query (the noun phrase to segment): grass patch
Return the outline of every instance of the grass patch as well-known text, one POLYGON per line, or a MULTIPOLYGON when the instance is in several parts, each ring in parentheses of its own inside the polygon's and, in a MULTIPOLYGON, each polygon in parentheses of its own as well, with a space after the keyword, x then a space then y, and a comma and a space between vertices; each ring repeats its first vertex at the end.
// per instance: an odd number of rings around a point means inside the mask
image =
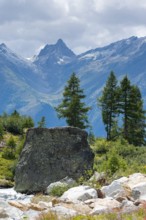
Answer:
POLYGON ((52 196, 42 195, 44 194, 39 193, 35 195, 34 195, 31 200, 32 203, 36 203, 36 204, 40 202, 40 201, 47 202, 51 202, 53 198, 52 196))
POLYGON ((146 209, 144 208, 136 212, 129 214, 114 213, 102 214, 93 216, 87 215, 89 216, 81 215, 77 215, 79 216, 64 218, 66 217, 57 216, 57 214, 52 212, 44 213, 39 215, 36 219, 37 220, 142 220, 146 219, 146 209))
MULTIPOLYGON (((36 219, 37 220, 59 220, 59 219, 56 213, 50 212, 46 213, 43 213, 39 215, 36 219)), ((62 218, 62 220, 63 220, 63 219, 62 218)))

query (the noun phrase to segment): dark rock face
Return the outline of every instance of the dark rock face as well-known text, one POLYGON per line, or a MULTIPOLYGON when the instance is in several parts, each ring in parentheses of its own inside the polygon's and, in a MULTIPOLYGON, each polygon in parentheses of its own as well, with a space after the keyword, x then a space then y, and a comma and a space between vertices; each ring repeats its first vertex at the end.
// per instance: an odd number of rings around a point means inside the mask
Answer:
POLYGON ((86 175, 87 170, 92 170, 93 164, 94 155, 90 149, 87 140, 87 133, 81 129, 70 127, 62 127, 60 128, 53 128, 49 129, 45 128, 37 128, 29 129, 27 133, 26 140, 24 147, 20 156, 20 159, 16 168, 15 181, 15 190, 18 192, 32 193, 35 192, 44 191, 49 184, 53 182, 57 181, 67 176, 72 178, 76 180, 80 177, 86 175))

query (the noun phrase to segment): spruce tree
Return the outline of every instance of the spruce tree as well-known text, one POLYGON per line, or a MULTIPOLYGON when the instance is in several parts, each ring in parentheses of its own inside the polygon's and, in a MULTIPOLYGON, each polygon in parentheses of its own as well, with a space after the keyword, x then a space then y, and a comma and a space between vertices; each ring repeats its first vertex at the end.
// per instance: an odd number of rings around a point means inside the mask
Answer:
POLYGON ((38 127, 41 128, 45 128, 46 126, 46 121, 45 116, 42 116, 40 121, 38 123, 38 127))
POLYGON ((105 129, 107 133, 107 140, 111 140, 112 139, 116 136, 117 132, 117 117, 118 99, 118 91, 117 80, 113 71, 111 71, 110 75, 103 90, 102 96, 98 99, 99 106, 101 107, 102 111, 102 119, 105 126, 105 129))
POLYGON ((143 108, 143 102, 142 98, 141 93, 138 87, 133 85, 132 87, 131 85, 130 99, 131 107, 131 111, 129 115, 129 123, 128 130, 129 128, 128 135, 128 140, 130 144, 133 144, 137 146, 140 146, 145 144, 145 112, 143 108))
POLYGON ((132 106, 131 105, 132 103, 130 101, 131 85, 130 81, 126 75, 120 83, 120 94, 119 105, 118 109, 119 107, 119 112, 122 116, 123 122, 123 128, 122 133, 123 131, 123 137, 127 140, 128 140, 129 132, 129 131, 128 127, 130 122, 130 118, 129 116, 131 113, 132 106))
POLYGON ((85 96, 82 89, 80 87, 80 81, 77 77, 75 73, 73 73, 68 81, 66 86, 65 86, 63 94, 63 98, 62 103, 55 108, 58 114, 58 117, 61 118, 66 118, 66 121, 69 126, 77 127, 83 129, 87 128, 89 126, 88 123, 88 119, 87 114, 90 109, 90 107, 86 107, 85 103, 82 101, 85 97, 85 96))
POLYGON ((122 136, 131 144, 138 146, 144 145, 145 143, 145 112, 143 108, 143 102, 142 98, 141 93, 138 87, 134 85, 131 85, 130 81, 126 75, 121 82, 120 92, 119 107, 119 113, 120 113, 123 120, 122 131, 122 136))

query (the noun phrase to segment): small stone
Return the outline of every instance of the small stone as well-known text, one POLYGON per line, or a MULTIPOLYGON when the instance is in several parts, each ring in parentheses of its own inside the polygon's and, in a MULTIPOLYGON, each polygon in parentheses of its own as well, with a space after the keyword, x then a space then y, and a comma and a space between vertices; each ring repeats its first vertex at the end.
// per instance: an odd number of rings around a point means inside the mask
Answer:
POLYGON ((9 217, 5 210, 5 209, 0 207, 0 219, 4 219, 9 217))
POLYGON ((97 192, 98 198, 105 198, 105 194, 99 189, 97 189, 97 192))

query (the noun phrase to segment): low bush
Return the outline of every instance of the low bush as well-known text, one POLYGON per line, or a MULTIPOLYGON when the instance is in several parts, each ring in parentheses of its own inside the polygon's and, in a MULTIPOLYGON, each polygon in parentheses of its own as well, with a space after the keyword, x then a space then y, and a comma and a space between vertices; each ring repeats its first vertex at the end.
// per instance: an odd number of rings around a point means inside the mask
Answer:
POLYGON ((15 154, 14 150, 13 152, 11 148, 7 147, 6 146, 3 150, 2 154, 2 158, 10 160, 14 160, 15 158, 15 154))
POLYGON ((0 157, 0 179, 13 180, 13 173, 11 169, 12 166, 14 162, 13 160, 8 160, 1 157, 1 154, 0 157))
POLYGON ((111 142, 108 142, 104 139, 102 138, 100 139, 101 138, 97 139, 96 140, 94 143, 93 147, 92 147, 96 155, 97 154, 104 154, 108 152, 112 146, 111 142))
POLYGON ((69 189, 69 187, 64 185, 65 186, 54 186, 49 194, 49 195, 54 196, 60 197, 63 193, 69 189))

